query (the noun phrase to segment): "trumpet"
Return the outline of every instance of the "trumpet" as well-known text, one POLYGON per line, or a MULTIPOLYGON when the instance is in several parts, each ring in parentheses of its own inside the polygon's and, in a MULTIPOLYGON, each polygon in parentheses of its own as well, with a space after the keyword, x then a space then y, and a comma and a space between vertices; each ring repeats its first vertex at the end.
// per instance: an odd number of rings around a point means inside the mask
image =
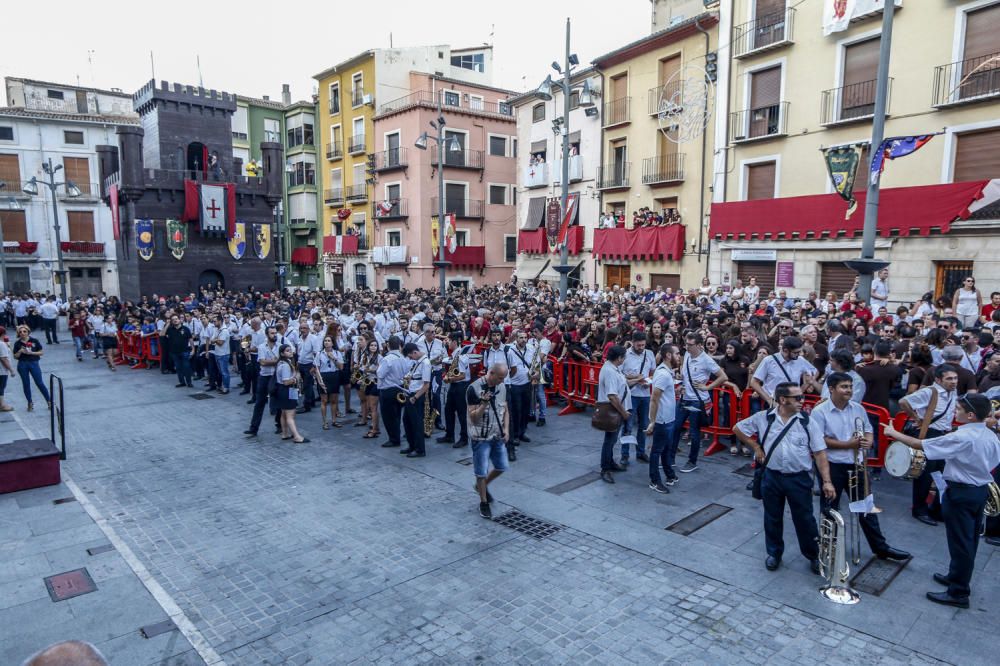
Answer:
POLYGON ((845 526, 841 513, 829 508, 824 514, 819 526, 819 553, 820 575, 827 580, 827 585, 820 589, 821 594, 829 600, 839 604, 852 605, 860 602, 860 595, 850 587, 848 580, 850 575, 850 567, 846 560, 843 541, 845 526))
POLYGON ((252 342, 252 335, 246 335, 241 339, 240 346, 242 350, 247 351, 250 349, 252 342))

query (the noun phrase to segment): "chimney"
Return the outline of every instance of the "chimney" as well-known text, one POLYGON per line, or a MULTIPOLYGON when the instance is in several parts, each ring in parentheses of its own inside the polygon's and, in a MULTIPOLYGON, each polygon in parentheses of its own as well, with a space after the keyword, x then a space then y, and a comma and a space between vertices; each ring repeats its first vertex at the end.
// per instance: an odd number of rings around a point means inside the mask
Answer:
POLYGON ((291 101, 290 86, 289 84, 282 84, 282 104, 286 106, 290 105, 291 101))
POLYGON ((268 95, 263 95, 262 97, 263 101, 270 101, 270 99, 268 95))

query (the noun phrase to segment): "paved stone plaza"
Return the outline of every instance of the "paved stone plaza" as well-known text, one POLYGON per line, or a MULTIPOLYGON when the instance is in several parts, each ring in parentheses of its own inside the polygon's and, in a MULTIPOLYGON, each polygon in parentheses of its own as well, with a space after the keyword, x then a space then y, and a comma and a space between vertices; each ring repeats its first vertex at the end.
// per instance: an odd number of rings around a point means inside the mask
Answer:
MULTIPOLYGON (((908 518, 909 485, 887 478, 874 485, 889 542, 917 555, 880 596, 865 594, 857 607, 838 607, 817 594, 821 583, 798 553, 788 519, 783 567, 774 573, 765 571, 761 511, 744 489, 748 477, 733 473, 748 461, 724 453, 707 459, 665 496, 648 491, 645 467, 633 465, 612 487, 596 479, 600 440, 585 415, 550 416, 547 428, 529 428, 532 441, 494 488, 496 516, 513 509, 559 527, 540 539, 479 517, 468 452, 428 442, 428 458, 411 460, 362 437, 360 427, 321 431, 318 413, 299 417, 300 428, 313 442, 299 446, 282 442, 264 425, 260 439, 244 439, 250 408, 236 392, 199 401, 155 370, 110 372, 92 359, 77 364, 68 345, 48 349, 42 369, 63 376, 66 390, 68 454, 63 485, 0 497, 0 664, 14 664, 55 639, 80 638, 95 642, 115 664, 567 663, 986 664, 1000 625, 1000 551, 981 545, 970 611, 943 608, 924 600, 933 572, 947 569, 944 527, 930 528, 908 518), (67 601, 51 602, 42 578, 86 566, 99 590, 67 601), (686 537, 664 529, 712 502, 732 510, 686 537), (169 619, 178 627, 147 639, 138 630, 169 619)), ((18 411, 0 420, 4 440, 48 433, 48 411, 25 412, 19 383, 8 392, 18 411)))

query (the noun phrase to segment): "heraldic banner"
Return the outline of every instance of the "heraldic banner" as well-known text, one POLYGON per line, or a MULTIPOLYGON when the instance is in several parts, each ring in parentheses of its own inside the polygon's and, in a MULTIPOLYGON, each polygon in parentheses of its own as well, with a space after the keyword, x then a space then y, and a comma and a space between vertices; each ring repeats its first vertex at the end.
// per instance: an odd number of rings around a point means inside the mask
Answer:
POLYGON ((147 261, 151 259, 154 253, 153 224, 153 219, 136 219, 134 223, 135 225, 136 248, 139 255, 142 259, 147 261))
POLYGON ((830 179, 836 192, 848 203, 845 219, 849 218, 857 206, 853 192, 861 156, 861 147, 855 145, 824 149, 824 156, 830 179))
POLYGON ((271 229, 269 224, 253 224, 253 249, 258 259, 263 260, 267 257, 270 251, 271 241, 271 229))
POLYGON ((169 219, 166 222, 167 230, 168 246, 175 259, 181 260, 183 256, 188 242, 187 229, 187 225, 179 220, 169 219))
POLYGON ((229 238, 228 244, 228 248, 231 255, 235 260, 240 260, 244 256, 246 249, 246 224, 242 221, 235 222, 235 231, 232 237, 229 238))

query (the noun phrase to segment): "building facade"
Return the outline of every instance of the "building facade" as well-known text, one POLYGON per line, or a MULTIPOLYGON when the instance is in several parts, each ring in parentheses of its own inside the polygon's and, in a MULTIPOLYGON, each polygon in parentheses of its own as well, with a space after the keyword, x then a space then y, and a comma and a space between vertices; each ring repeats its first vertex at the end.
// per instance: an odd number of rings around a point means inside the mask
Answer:
MULTIPOLYGON (((548 207, 561 201, 562 158, 562 136, 555 133, 553 122, 562 117, 565 109, 563 92, 560 80, 551 89, 552 101, 545 101, 534 92, 511 99, 516 114, 518 134, 516 143, 518 247, 516 274, 519 280, 543 280, 557 285, 561 276, 553 269, 561 260, 559 252, 551 251, 546 235, 545 218, 548 207)), ((577 268, 570 276, 571 283, 594 283, 598 278, 596 261, 591 255, 595 232, 601 212, 597 178, 601 149, 601 126, 599 98, 594 94, 594 106, 586 107, 579 104, 579 91, 586 81, 595 91, 600 89, 600 79, 595 69, 588 68, 575 73, 571 79, 570 109, 567 132, 570 145, 568 192, 575 199, 574 212, 568 226, 567 241, 569 262, 577 268)))
POLYGON ((318 123, 316 133, 321 158, 320 179, 323 193, 321 223, 323 237, 351 236, 348 253, 340 252, 324 252, 325 286, 336 289, 360 289, 374 285, 375 276, 369 253, 374 232, 371 208, 375 194, 375 185, 369 169, 369 159, 375 150, 375 133, 372 122, 380 104, 405 96, 410 90, 410 72, 436 72, 460 81, 489 85, 492 77, 492 50, 489 46, 472 49, 452 49, 445 45, 367 50, 314 76, 318 83, 318 123))
POLYGON ((374 152, 371 159, 375 193, 370 212, 374 225, 374 235, 369 237, 376 289, 435 288, 439 279, 432 249, 432 221, 437 221, 440 211, 455 215, 455 250, 446 249, 448 285, 475 286, 509 280, 514 268, 516 249, 515 198, 516 119, 508 102, 509 91, 413 71, 408 86, 412 93, 381 105, 374 119, 374 152), (424 151, 413 146, 424 132, 436 136, 429 124, 441 117, 446 121, 445 137, 446 151, 442 168, 435 140, 428 140, 424 151), (444 204, 439 201, 440 178, 444 179, 444 204))
POLYGON ((4 80, 9 107, 0 109, 0 181, 6 184, 0 192, 0 209, 6 276, 0 276, 5 289, 20 292, 31 291, 59 293, 58 262, 61 249, 69 296, 77 297, 103 293, 119 295, 119 283, 116 259, 118 254, 110 212, 100 201, 99 161, 96 146, 114 141, 117 125, 136 125, 139 119, 131 107, 131 98, 117 90, 109 91, 10 77, 4 80), (56 182, 72 182, 81 192, 73 197, 65 186, 57 188, 55 210, 60 235, 57 242, 51 192, 40 184, 35 195, 26 194, 22 188, 34 177, 40 182, 48 179, 41 166, 50 162, 57 170, 56 182))
POLYGON ((318 170, 323 160, 317 156, 316 133, 317 104, 312 101, 299 101, 285 105, 283 122, 286 165, 285 195, 282 210, 282 264, 287 263, 285 285, 292 287, 316 288, 322 284, 322 273, 319 260, 322 247, 321 210, 319 198, 318 170))
POLYGON ((593 281, 603 286, 693 288, 707 272, 706 251, 706 218, 712 201, 710 192, 713 144, 710 127, 692 132, 679 130, 680 123, 660 112, 675 107, 700 127, 711 110, 705 78, 710 56, 718 48, 718 14, 702 12, 593 60, 602 78, 601 140, 596 184, 603 214, 618 219, 617 228, 596 230, 592 251, 598 262, 593 281), (639 221, 643 218, 656 220, 652 227, 639 221))
MULTIPOLYGON (((711 227, 711 280, 727 286, 754 276, 763 289, 784 288, 792 297, 834 291, 839 295, 851 288, 855 274, 841 262, 860 256, 881 28, 882 2, 874 10, 849 16, 837 30, 823 30, 823 3, 787 3, 782 0, 734 0, 734 13, 724 15, 720 30, 734 38, 719 50, 719 99, 715 135, 717 145, 711 227), (860 206, 847 217, 847 204, 833 192, 820 149, 855 144, 862 150, 855 190, 860 206)), ((999 1, 896 0, 885 137, 940 133, 916 153, 888 163, 882 176, 876 257, 890 262, 890 305, 911 304, 925 292, 949 297, 967 274, 974 274, 981 291, 1000 290, 998 217, 986 182, 1000 177, 1000 8, 999 1), (986 198, 969 207, 985 190, 986 198)))

